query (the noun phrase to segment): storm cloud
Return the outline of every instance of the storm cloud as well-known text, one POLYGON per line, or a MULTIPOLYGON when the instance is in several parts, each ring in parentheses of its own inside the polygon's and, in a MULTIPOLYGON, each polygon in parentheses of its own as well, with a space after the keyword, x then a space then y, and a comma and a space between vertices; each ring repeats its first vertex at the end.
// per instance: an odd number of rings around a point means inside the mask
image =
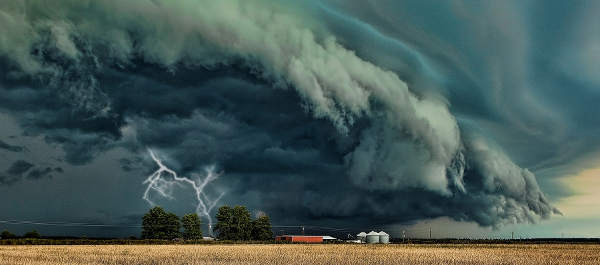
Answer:
POLYGON ((63 173, 63 169, 59 167, 53 168, 49 167, 41 168, 35 168, 35 165, 24 160, 17 160, 2 174, 0 174, 0 185, 11 185, 19 181, 25 177, 29 179, 52 178, 52 175, 49 174, 53 172, 59 173, 63 173))
MULTIPOLYGON (((126 150, 131 156, 114 159, 126 173, 141 175, 154 170, 145 148, 158 150, 170 167, 184 175, 201 170, 204 165, 215 164, 226 173, 214 184, 226 192, 222 203, 238 204, 247 203, 250 209, 263 210, 280 224, 311 220, 324 223, 330 220, 386 225, 445 216, 461 221, 473 221, 482 226, 500 227, 511 223, 535 223, 560 212, 550 204, 532 172, 519 164, 542 169, 552 162, 574 159, 558 148, 537 152, 526 148, 532 145, 549 146, 569 137, 569 124, 561 115, 536 98, 540 91, 529 87, 526 62, 521 59, 529 54, 529 35, 523 30, 522 7, 487 1, 477 8, 456 0, 433 16, 461 25, 456 36, 434 37, 440 26, 414 21, 419 12, 399 19, 368 1, 328 2, 258 1, 114 1, 0 1, 0 82, 0 110, 15 117, 26 137, 42 137, 47 144, 64 150, 64 160, 74 166, 87 166, 110 150, 126 150), (494 16, 495 12, 513 15, 514 19, 494 16), (460 36, 468 31, 472 39, 460 36), (474 54, 463 53, 476 47, 474 54)), ((56 166, 31 169, 34 165, 19 159, 7 171, 2 183, 14 182, 14 175, 37 179, 55 172, 68 175, 67 170, 56 166)), ((0 149, 18 153, 24 149, 0 141, 0 149)), ((426 3, 416 9, 429 10, 440 3, 426 3)), ((399 13, 407 6, 385 3, 399 13)))
POLYGON ((1 140, 0 141, 0 149, 3 149, 8 150, 14 152, 21 152, 27 150, 23 147, 19 146, 14 146, 7 143, 1 140))

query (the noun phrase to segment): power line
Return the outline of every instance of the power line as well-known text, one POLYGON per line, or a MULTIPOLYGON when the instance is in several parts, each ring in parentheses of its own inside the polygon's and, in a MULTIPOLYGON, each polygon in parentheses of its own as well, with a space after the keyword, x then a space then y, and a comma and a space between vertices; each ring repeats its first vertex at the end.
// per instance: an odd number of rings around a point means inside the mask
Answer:
MULTIPOLYGON (((74 227, 113 227, 136 228, 140 228, 143 226, 140 224, 112 224, 90 223, 63 222, 58 221, 58 222, 33 221, 30 220, 0 220, 0 223, 3 223, 11 225, 40 225, 51 226, 74 227)), ((202 223, 201 225, 207 226, 211 225, 202 223)), ((169 225, 163 225, 166 226, 171 226, 169 225)))
POLYGON ((0 220, 0 223, 15 225, 39 225, 52 226, 75 227, 124 227, 141 228, 141 225, 125 224, 110 224, 88 223, 62 222, 45 222, 41 221, 19 220, 0 220))

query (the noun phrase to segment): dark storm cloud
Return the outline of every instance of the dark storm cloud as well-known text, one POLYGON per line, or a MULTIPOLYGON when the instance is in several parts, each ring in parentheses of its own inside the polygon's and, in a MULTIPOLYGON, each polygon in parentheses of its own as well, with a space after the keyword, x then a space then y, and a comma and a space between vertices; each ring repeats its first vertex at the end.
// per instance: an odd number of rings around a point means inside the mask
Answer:
POLYGON ((53 172, 62 173, 65 171, 60 167, 53 168, 49 167, 44 167, 46 168, 36 168, 32 170, 27 174, 27 178, 32 179, 51 178, 53 176, 49 174, 53 172))
POLYGON ((122 158, 118 160, 118 162, 122 169, 123 170, 127 172, 138 170, 140 170, 142 169, 140 164, 141 162, 141 158, 136 158, 138 157, 130 159, 126 158, 122 158))
MULTIPOLYGON (((591 83, 599 75, 587 73, 597 53, 590 52, 599 37, 589 22, 598 17, 592 2, 580 2, 566 3, 558 1, 525 4, 513 1, 482 1, 476 4, 466 1, 449 1, 442 3, 435 1, 327 1, 323 18, 335 25, 334 29, 343 43, 365 58, 389 69, 393 69, 417 91, 441 90, 451 103, 451 111, 461 121, 471 122, 492 141, 497 142, 522 166, 537 170, 572 162, 598 150, 596 137, 591 135, 597 132, 598 116, 591 114, 595 105, 591 102, 597 100, 598 92, 591 83), (587 51, 589 56, 585 59, 573 55, 587 51), (388 50, 399 51, 388 57, 388 50), (426 77, 426 84, 418 79, 426 77), (568 53, 573 56, 561 56, 568 53), (355 28, 361 29, 357 34, 355 28)), ((470 130, 461 125, 461 131, 470 130)))
POLYGON ((22 152, 26 150, 25 148, 20 146, 16 146, 10 145, 5 142, 1 140, 0 141, 0 149, 3 149, 14 152, 22 152))
MULTIPOLYGON (((154 149, 167 165, 184 175, 201 171, 203 166, 215 163, 226 172, 215 184, 227 192, 222 203, 248 204, 249 208, 263 210, 280 222, 293 223, 299 221, 388 224, 444 216, 496 227, 511 223, 535 222, 556 212, 539 187, 533 173, 518 166, 512 157, 525 157, 517 149, 504 147, 517 139, 548 139, 535 144, 550 145, 560 140, 566 126, 562 117, 527 92, 526 35, 523 31, 523 10, 510 4, 486 2, 472 6, 459 1, 445 3, 389 2, 384 10, 365 1, 316 3, 310 2, 227 1, 183 2, 176 4, 166 1, 109 1, 95 2, 65 1, 51 4, 36 1, 24 3, 0 2, 0 35, 5 43, 0 48, 0 108, 14 116, 28 137, 43 136, 48 144, 60 147, 71 165, 87 165, 107 151, 122 148, 143 157, 147 147, 154 149), (433 9, 432 20, 419 19, 433 9), (457 32, 449 32, 444 25, 455 26, 457 32), (510 21, 500 18, 507 13, 510 21)), ((129 156, 116 161, 124 171, 137 175, 152 171, 156 164, 129 156)), ((62 170, 58 167, 34 168, 30 165, 28 178, 41 178, 62 170)), ((536 156, 556 157, 554 151, 536 156)), ((13 180, 2 177, 4 184, 13 180)))
POLYGON ((51 172, 64 173, 64 171, 61 167, 57 167, 53 168, 52 167, 36 168, 35 165, 24 160, 17 160, 6 170, 4 174, 0 174, 0 184, 6 185, 10 185, 15 183, 21 180, 25 177, 28 179, 52 178, 51 172))
MULTIPOLYGON (((214 76, 213 81, 207 82, 205 86, 185 89, 165 88, 165 95, 180 98, 187 101, 197 101, 195 111, 180 118, 176 113, 181 113, 176 107, 185 104, 173 104, 169 101, 153 100, 156 105, 171 106, 171 114, 165 110, 155 119, 151 119, 147 116, 134 118, 129 121, 130 125, 136 128, 137 139, 151 146, 163 149, 171 149, 172 154, 177 154, 177 160, 182 170, 194 170, 200 160, 207 164, 216 162, 230 173, 253 173, 257 172, 270 173, 300 169, 305 166, 322 162, 324 151, 337 148, 337 138, 343 138, 328 122, 311 119, 300 105, 298 97, 292 91, 274 90, 263 84, 256 84, 239 79, 221 78, 214 76), (193 150, 193 155, 189 154, 189 150, 193 150)), ((148 88, 157 84, 145 83, 148 88)), ((148 97, 147 103, 151 102, 152 97, 148 97)), ((176 80, 177 76, 170 79, 176 80)), ((341 161, 338 157, 337 164, 341 161)))
POLYGON ((80 131, 73 131, 65 129, 51 129, 44 131, 45 135, 44 138, 47 143, 60 145, 65 152, 65 160, 73 165, 82 165, 90 162, 103 152, 108 150, 114 147, 114 140, 117 138, 113 135, 102 131, 85 133, 80 131))
POLYGON ((34 165, 24 160, 19 160, 15 162, 14 162, 6 172, 7 173, 11 175, 20 175, 26 172, 34 166, 34 165))
POLYGON ((8 175, 0 174, 0 185, 11 185, 16 182, 17 182, 20 180, 22 176, 18 175, 20 176, 8 175))

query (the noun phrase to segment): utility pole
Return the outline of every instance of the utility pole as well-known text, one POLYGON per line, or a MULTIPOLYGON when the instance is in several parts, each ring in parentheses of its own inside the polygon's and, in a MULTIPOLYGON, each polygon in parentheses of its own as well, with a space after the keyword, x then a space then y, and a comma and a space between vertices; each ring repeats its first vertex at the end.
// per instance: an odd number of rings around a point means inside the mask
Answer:
POLYGON ((403 235, 403 244, 405 241, 405 236, 406 238, 405 233, 405 231, 404 230, 402 231, 403 235))
POLYGON ((429 228, 429 238, 431 241, 432 237, 432 228, 429 228))

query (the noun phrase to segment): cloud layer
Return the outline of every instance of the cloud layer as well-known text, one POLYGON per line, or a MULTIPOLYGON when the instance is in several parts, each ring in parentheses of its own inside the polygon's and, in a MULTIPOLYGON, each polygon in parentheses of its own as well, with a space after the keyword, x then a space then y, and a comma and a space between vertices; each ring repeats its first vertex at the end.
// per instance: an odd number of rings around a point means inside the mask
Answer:
MULTIPOLYGON (((514 132, 560 139, 566 133, 561 118, 520 88, 527 86, 525 65, 512 63, 528 52, 523 32, 510 30, 524 28, 517 12, 515 20, 505 21, 498 16, 474 29, 472 41, 486 47, 468 58, 461 51, 466 44, 454 43, 452 37, 443 41, 413 29, 428 30, 429 25, 411 24, 404 29, 393 27, 407 21, 387 21, 389 14, 347 3, 244 1, 63 1, 59 3, 0 1, 0 32, 0 110, 14 116, 28 137, 42 136, 47 143, 64 149, 64 159, 72 165, 91 164, 106 151, 122 147, 137 156, 117 161, 129 175, 152 171, 152 161, 142 161, 147 146, 157 149, 170 158, 171 166, 183 174, 201 170, 202 166, 216 162, 225 172, 218 186, 227 191, 224 202, 249 204, 250 209, 261 209, 281 223, 303 220, 389 224, 443 216, 495 227, 510 223, 534 223, 559 211, 550 205, 531 171, 519 167, 500 146, 508 133, 488 133, 494 119, 510 125, 514 132), (489 80, 481 79, 474 61, 484 64, 489 80), (444 47, 450 47, 449 52, 433 54, 444 47), (388 47, 392 52, 368 47, 388 47), (458 80, 448 79, 454 73, 458 80)), ((1 183, 9 184, 28 171, 30 178, 45 176, 61 168, 34 168, 30 163, 20 159, 8 168, 1 183)), ((477 12, 457 2, 448 8, 465 21, 482 21, 477 12)), ((502 14, 511 14, 512 5, 492 4, 483 11, 503 10, 502 14)), ((8 152, 20 152, 24 149, 0 141, 0 148, 8 152)))

